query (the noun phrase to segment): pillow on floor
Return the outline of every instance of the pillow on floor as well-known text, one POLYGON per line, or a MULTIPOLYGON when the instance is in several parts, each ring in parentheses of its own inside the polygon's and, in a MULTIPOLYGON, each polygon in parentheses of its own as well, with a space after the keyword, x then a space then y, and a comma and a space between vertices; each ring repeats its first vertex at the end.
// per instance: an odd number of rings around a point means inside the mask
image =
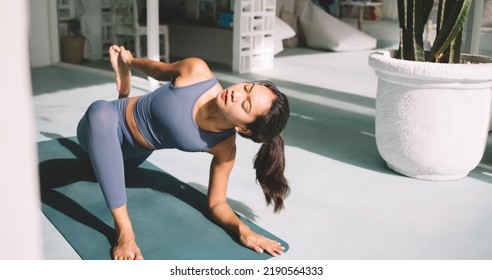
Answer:
POLYGON ((305 36, 307 46, 312 48, 325 49, 336 51, 350 51, 372 49, 376 47, 377 40, 374 38, 345 23, 330 15, 321 8, 310 2, 307 2, 303 10, 299 19, 305 36))
POLYGON ((294 37, 296 34, 292 27, 287 24, 283 20, 276 16, 275 21, 275 29, 273 39, 274 37, 274 54, 276 54, 280 52, 284 49, 283 44, 283 40, 286 39, 294 37))
POLYGON ((482 21, 482 27, 492 27, 492 0, 485 0, 484 3, 482 21))
POLYGON ((397 1, 393 0, 381 0, 382 6, 382 13, 383 19, 387 20, 391 20, 398 21, 398 12, 397 1))

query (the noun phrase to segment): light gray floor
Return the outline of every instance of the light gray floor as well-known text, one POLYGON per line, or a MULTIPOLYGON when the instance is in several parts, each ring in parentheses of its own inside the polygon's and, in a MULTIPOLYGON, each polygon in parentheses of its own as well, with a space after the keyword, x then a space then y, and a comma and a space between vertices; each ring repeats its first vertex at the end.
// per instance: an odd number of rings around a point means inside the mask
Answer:
MULTIPOLYGON (((286 210, 278 215, 265 205, 260 188, 255 182, 252 160, 258 148, 258 144, 239 138, 237 163, 231 176, 228 196, 234 209, 288 242, 291 249, 279 259, 492 259, 492 169, 490 145, 480 166, 473 170, 467 178, 449 182, 429 182, 412 179, 390 172, 378 154, 374 137, 374 109, 377 79, 367 64, 368 51, 345 53, 330 53, 299 48, 286 50, 275 59, 275 68, 256 73, 240 75, 226 70, 217 69, 216 76, 225 85, 246 80, 267 78, 275 82, 290 98, 292 114, 285 134, 287 167, 285 171, 293 191, 286 202, 286 210)), ((34 96, 38 141, 75 135, 76 124, 89 104, 96 99, 112 99, 116 96, 112 73, 99 72, 97 77, 75 70, 66 70, 67 65, 51 66, 49 71, 33 69, 34 96), (80 82, 69 88, 56 82, 65 75, 76 75, 80 82), (54 68, 56 73, 55 77, 48 75, 54 68)), ((149 160, 170 174, 200 190, 206 192, 210 155, 185 153, 171 150, 155 152, 149 160)), ((77 255, 48 221, 44 220, 45 259, 77 259, 77 255)), ((135 78, 133 92, 140 95, 145 92, 146 83, 135 78)))

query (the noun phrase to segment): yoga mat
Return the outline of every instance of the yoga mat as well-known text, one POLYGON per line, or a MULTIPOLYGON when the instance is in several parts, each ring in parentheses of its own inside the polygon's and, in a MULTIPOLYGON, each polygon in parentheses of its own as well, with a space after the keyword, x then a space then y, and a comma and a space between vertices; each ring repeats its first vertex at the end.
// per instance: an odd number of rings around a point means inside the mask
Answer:
MULTIPOLYGON (((127 204, 138 244, 145 259, 164 260, 168 259, 177 260, 214 260, 229 259, 233 260, 246 259, 258 260, 271 258, 267 253, 259 254, 241 245, 236 235, 226 230, 214 223, 208 213, 206 196, 192 187, 180 181, 148 162, 144 162, 141 166, 127 175, 127 204)), ((61 138, 38 143, 39 165, 41 189, 42 211, 83 259, 91 259, 102 260, 111 258, 110 252, 114 237, 113 220, 104 200, 102 193, 93 173, 89 158, 78 144, 76 138, 61 138)), ((287 243, 248 220, 238 215, 252 230, 269 238, 277 240, 288 250, 287 243)))

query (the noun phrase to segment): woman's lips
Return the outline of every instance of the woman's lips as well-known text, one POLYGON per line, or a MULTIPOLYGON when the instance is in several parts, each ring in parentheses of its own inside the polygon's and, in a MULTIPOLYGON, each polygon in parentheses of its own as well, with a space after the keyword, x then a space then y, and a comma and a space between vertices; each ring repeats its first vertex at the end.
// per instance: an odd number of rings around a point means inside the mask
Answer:
POLYGON ((222 94, 221 98, 222 96, 222 98, 225 102, 226 104, 227 102, 227 90, 225 90, 222 94))

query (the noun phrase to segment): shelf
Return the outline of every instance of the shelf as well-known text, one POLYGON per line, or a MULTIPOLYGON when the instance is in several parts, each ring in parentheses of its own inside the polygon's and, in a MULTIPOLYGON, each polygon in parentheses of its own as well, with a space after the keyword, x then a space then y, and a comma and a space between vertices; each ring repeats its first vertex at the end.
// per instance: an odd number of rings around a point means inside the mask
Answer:
POLYGON ((275 0, 240 0, 235 9, 240 11, 234 13, 234 25, 235 23, 233 50, 233 70, 241 73, 254 71, 273 67, 274 47, 273 37, 275 17, 275 0))

